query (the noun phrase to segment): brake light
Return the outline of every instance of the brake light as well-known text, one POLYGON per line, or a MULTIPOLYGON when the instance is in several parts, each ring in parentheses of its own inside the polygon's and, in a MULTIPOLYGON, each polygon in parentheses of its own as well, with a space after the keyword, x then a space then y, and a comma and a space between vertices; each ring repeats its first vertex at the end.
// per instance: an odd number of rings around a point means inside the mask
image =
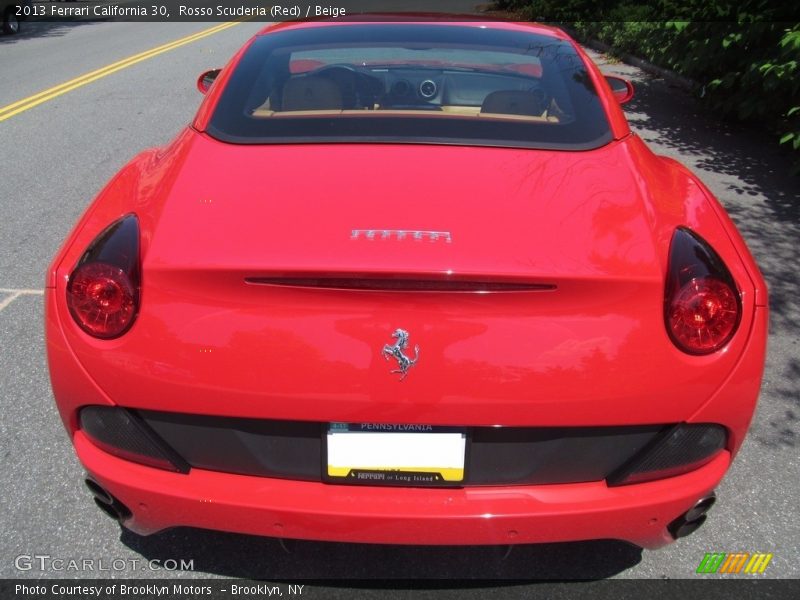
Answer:
POLYGON ((673 237, 670 249, 668 272, 665 290, 665 304, 664 313, 666 329, 674 344, 681 350, 689 354, 702 355, 713 353, 728 343, 735 333, 741 318, 741 299, 736 285, 729 271, 719 256, 704 240, 686 228, 677 228, 673 237))
POLYGON ((88 334, 101 339, 115 338, 126 332, 134 322, 139 306, 140 273, 139 262, 139 232, 138 221, 134 215, 127 215, 104 230, 89 246, 71 274, 67 287, 67 304, 74 321, 88 334))

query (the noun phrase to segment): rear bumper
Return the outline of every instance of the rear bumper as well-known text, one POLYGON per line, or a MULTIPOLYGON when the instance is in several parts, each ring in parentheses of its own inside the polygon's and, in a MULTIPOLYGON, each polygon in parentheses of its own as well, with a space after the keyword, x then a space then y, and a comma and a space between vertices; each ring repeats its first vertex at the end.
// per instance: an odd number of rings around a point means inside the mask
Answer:
POLYGON ((236 475, 194 469, 187 475, 170 473, 118 459, 97 448, 79 430, 73 439, 79 458, 93 478, 125 504, 133 513, 124 526, 144 536, 172 526, 187 526, 277 537, 348 542, 435 545, 477 545, 619 539, 653 550, 672 541, 666 526, 716 487, 730 464, 730 454, 725 451, 704 467, 685 475, 648 483, 610 488, 603 482, 573 484, 447 489, 344 486, 236 475))
POLYGON ((133 515, 124 524, 133 531, 145 535, 178 525, 277 537, 350 542, 447 545, 472 545, 616 539, 653 549, 673 541, 666 526, 718 486, 744 436, 756 402, 762 372, 766 326, 766 310, 757 310, 749 345, 727 380, 685 423, 723 423, 730 433, 728 449, 702 468, 680 476, 646 483, 609 488, 604 481, 562 484, 476 487, 449 489, 340 486, 322 483, 230 474, 194 468, 187 475, 172 473, 116 458, 92 444, 78 427, 77 411, 87 404, 113 406, 113 402, 81 365, 61 330, 52 289, 47 290, 47 345, 53 391, 66 428, 72 436, 78 457, 92 477, 128 507, 133 515))

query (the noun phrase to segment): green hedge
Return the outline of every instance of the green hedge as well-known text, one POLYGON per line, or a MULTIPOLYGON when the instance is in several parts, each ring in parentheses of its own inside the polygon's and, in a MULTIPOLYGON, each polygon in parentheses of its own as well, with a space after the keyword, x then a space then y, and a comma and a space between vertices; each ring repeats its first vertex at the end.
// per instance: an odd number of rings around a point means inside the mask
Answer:
POLYGON ((785 20, 792 17, 785 4, 774 8, 763 0, 742 0, 737 2, 686 0, 662 0, 646 6, 634 4, 631 0, 499 0, 500 7, 520 10, 526 19, 566 23, 584 36, 598 39, 612 46, 616 51, 631 53, 700 83, 699 96, 714 110, 730 118, 757 122, 775 132, 777 141, 794 152, 796 168, 800 171, 800 22, 785 20))

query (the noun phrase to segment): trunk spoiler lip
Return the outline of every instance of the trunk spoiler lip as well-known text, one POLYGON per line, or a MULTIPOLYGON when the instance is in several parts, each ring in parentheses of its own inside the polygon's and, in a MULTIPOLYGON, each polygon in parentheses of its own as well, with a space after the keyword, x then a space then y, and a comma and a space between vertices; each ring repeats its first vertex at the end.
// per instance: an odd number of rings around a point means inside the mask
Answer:
POLYGON ((556 284, 519 280, 505 280, 487 277, 477 278, 455 278, 446 274, 439 277, 401 275, 396 276, 357 274, 350 275, 342 274, 323 274, 317 275, 305 274, 301 276, 275 276, 245 277, 246 284, 300 288, 334 289, 364 291, 433 292, 484 293, 507 292, 536 292, 553 291, 557 289, 556 284))

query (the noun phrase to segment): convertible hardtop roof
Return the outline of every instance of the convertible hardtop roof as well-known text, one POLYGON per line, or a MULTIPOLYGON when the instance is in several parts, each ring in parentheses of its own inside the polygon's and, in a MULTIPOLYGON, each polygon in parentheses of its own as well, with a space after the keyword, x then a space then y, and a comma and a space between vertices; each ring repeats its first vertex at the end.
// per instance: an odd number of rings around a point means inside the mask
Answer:
MULTIPOLYGON (((374 30, 394 26, 394 39, 403 39, 403 30, 407 25, 410 37, 421 33, 423 29, 427 31, 426 35, 433 35, 431 29, 450 27, 460 28, 466 37, 471 39, 478 34, 475 30, 481 28, 494 32, 501 44, 505 32, 518 43, 526 43, 520 37, 542 38, 549 39, 558 44, 571 45, 584 63, 589 78, 600 90, 598 100, 608 122, 613 139, 620 139, 631 133, 621 108, 602 79, 602 74, 570 36, 560 29, 538 23, 510 21, 472 14, 468 15, 447 13, 369 13, 334 18, 324 17, 268 24, 258 32, 234 59, 233 68, 224 70, 217 83, 206 97, 192 125, 199 131, 209 133, 212 116, 227 114, 220 111, 220 99, 229 88, 229 80, 241 67, 245 56, 260 44, 269 44, 270 33, 301 34, 316 29, 326 39, 339 36, 350 37, 342 29, 351 26, 375 26, 374 30), (340 33, 324 32, 318 28, 339 27, 340 33)), ((236 135, 231 134, 231 127, 222 127, 221 121, 213 126, 218 139, 239 143, 289 143, 290 139, 273 132, 259 136, 252 135, 252 122, 240 123, 236 135)), ((283 128, 299 124, 302 118, 311 119, 298 111, 296 121, 282 120, 283 128)), ((267 121, 262 119, 259 123, 263 128, 268 126, 276 129, 280 120, 267 121)), ((244 108, 240 106, 230 106, 226 108, 232 114, 239 114, 244 108)), ((345 119, 339 119, 336 124, 350 123, 345 119)), ((444 38, 460 37, 443 33, 444 38)), ((579 127, 574 131, 585 131, 586 127, 579 127)), ((372 37, 381 35, 373 30, 372 37)), ((353 115, 342 115, 352 120, 353 115)), ((379 116, 386 117, 392 116, 387 113, 379 116)), ((516 141, 520 134, 518 133, 513 136, 516 141)), ((323 143, 315 138, 315 143, 323 143)))
POLYGON ((423 24, 441 26, 461 26, 482 27, 502 30, 523 31, 564 40, 570 40, 569 36, 558 28, 530 22, 516 22, 504 20, 491 20, 483 15, 432 13, 373 13, 334 18, 324 17, 300 21, 285 21, 268 25, 259 31, 257 35, 263 35, 279 30, 286 30, 310 28, 354 25, 370 23, 410 24, 408 25, 423 24))

